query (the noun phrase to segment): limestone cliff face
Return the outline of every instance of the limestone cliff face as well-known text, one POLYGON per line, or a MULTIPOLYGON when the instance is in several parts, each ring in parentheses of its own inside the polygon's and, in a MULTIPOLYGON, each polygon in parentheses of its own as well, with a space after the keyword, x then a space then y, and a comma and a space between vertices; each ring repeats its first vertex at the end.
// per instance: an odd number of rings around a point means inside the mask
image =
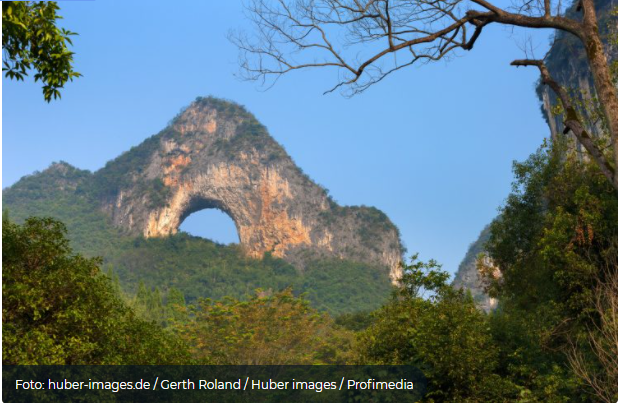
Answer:
POLYGON ((465 256, 459 266, 452 285, 456 288, 463 288, 469 290, 475 302, 479 308, 487 312, 495 308, 497 301, 489 297, 485 291, 483 283, 477 268, 477 261, 480 254, 485 254, 484 246, 490 236, 490 227, 488 224, 482 231, 476 241, 471 244, 465 256))
MULTIPOLYGON (((603 120, 597 118, 596 105, 596 94, 584 47, 576 37, 566 32, 556 31, 554 42, 545 60, 547 66, 553 78, 569 91, 572 98, 581 100, 577 104, 580 113, 585 117, 584 122, 590 133, 597 137, 604 135, 603 120)), ((613 11, 613 3, 603 0, 596 0, 595 5, 598 17, 599 30, 609 61, 618 60, 618 49, 615 43, 611 43, 612 36, 617 30, 617 19, 613 11)), ((557 96, 550 88, 539 83, 537 87, 537 94, 541 103, 542 113, 550 128, 552 140, 562 135, 564 129, 563 116, 560 112, 557 96)), ((582 147, 573 134, 569 134, 570 145, 575 149, 579 156, 583 156, 582 147)), ((583 17, 573 4, 566 12, 567 17, 579 20, 583 17)))
POLYGON ((94 175, 93 188, 98 195, 103 210, 109 214, 115 225, 131 233, 151 237, 159 237, 176 233, 183 220, 191 214, 202 209, 217 208, 228 214, 236 225, 241 244, 249 256, 261 257, 267 252, 302 266, 306 258, 335 257, 384 265, 393 281, 401 275, 399 266, 402 250, 398 230, 381 211, 368 207, 341 207, 332 201, 325 190, 310 180, 293 162, 280 145, 271 138, 264 127, 241 106, 212 98, 199 98, 175 118, 166 129, 109 163, 94 175))
MULTIPOLYGON (((596 97, 591 75, 583 45, 574 36, 557 30, 555 41, 551 48, 545 61, 551 74, 558 82, 569 90, 572 96, 582 101, 586 108, 582 108, 581 113, 585 116, 594 105, 593 101, 596 97)), ((476 255, 485 252, 484 245, 489 238, 489 225, 484 228, 479 237, 470 247, 458 269, 453 285, 469 289, 480 307, 486 310, 493 309, 494 301, 485 292, 482 286, 476 266, 476 255)), ((598 23, 602 39, 606 46, 606 51, 610 61, 618 59, 618 48, 610 42, 611 34, 617 31, 617 20, 612 8, 613 3, 602 0, 595 0, 598 17, 598 23)), ((562 114, 557 113, 557 97, 551 89, 539 83, 536 90, 541 103, 541 111, 549 126, 552 140, 562 135, 564 128, 562 114)), ((585 119, 585 123, 590 132, 597 137, 604 135, 602 120, 585 119)), ((568 142, 570 146, 570 152, 576 152, 579 158, 586 158, 586 154, 574 136, 570 131, 568 142)), ((566 14, 569 18, 580 19, 574 3, 568 10, 566 14)))

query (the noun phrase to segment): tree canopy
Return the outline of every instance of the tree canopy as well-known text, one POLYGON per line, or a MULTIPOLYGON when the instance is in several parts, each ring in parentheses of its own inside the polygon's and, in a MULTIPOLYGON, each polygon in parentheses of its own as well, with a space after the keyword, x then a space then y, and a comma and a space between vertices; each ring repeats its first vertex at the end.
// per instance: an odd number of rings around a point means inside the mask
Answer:
POLYGON ((31 69, 35 71, 34 79, 43 83, 43 95, 46 102, 62 97, 60 91, 68 81, 72 80, 82 75, 73 69, 73 52, 69 50, 68 45, 72 45, 71 38, 75 33, 57 26, 57 21, 63 18, 57 14, 59 8, 56 2, 49 2, 3 1, 2 6, 2 36, 3 58, 3 71, 8 78, 23 81, 31 69))
POLYGON ((62 223, 48 218, 30 218, 22 225, 13 224, 3 215, 2 236, 3 251, 2 258, 3 303, 2 308, 3 338, 2 348, 4 364, 36 365, 161 364, 184 363, 188 359, 182 344, 155 324, 138 318, 124 303, 116 293, 108 277, 100 273, 98 258, 90 259, 73 254, 66 238, 66 229, 62 223))
POLYGON ((321 313, 310 307, 308 301, 294 296, 290 288, 273 294, 259 290, 255 296, 246 302, 228 298, 218 301, 204 299, 190 311, 191 320, 177 323, 176 330, 189 345, 194 356, 201 363, 224 365, 301 365, 346 363, 351 350, 352 332, 338 328, 326 313, 321 313))

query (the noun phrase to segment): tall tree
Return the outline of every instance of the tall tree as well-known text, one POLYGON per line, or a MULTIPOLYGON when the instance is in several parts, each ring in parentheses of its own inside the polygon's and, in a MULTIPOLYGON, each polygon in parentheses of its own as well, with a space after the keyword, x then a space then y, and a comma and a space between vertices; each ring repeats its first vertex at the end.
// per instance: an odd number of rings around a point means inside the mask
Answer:
POLYGON ((70 37, 77 34, 57 26, 57 21, 63 18, 57 14, 59 8, 56 2, 45 2, 3 1, 2 6, 2 27, 3 71, 8 78, 23 81, 29 70, 35 70, 34 79, 43 83, 43 96, 47 102, 61 97, 60 90, 68 82, 82 75, 73 70, 73 53, 67 47, 72 44, 70 37))
POLYGON ((479 269, 491 295, 499 299, 499 311, 491 325, 497 328, 508 372, 521 366, 534 375, 549 372, 550 364, 572 370, 574 377, 582 382, 581 389, 594 396, 588 401, 617 402, 617 340, 618 208, 618 194, 600 174, 592 161, 579 162, 576 155, 568 155, 563 142, 557 141, 552 148, 542 148, 525 162, 514 164, 516 181, 499 216, 491 225, 491 235, 486 247, 490 259, 480 259, 479 269))
POLYGON ((336 67, 339 71, 341 80, 327 92, 341 88, 352 94, 359 93, 396 71, 417 63, 446 59, 459 50, 471 51, 487 25, 494 23, 518 27, 564 31, 578 38, 584 46, 597 94, 609 131, 614 163, 608 160, 603 149, 598 146, 576 112, 578 108, 546 70, 544 60, 525 59, 513 61, 513 66, 535 66, 540 69, 543 83, 553 89, 561 99, 565 114, 566 131, 571 130, 580 142, 597 162, 602 172, 610 182, 617 186, 618 136, 618 97, 600 35, 594 0, 580 0, 577 7, 582 15, 581 20, 575 20, 563 15, 562 0, 520 0, 507 10, 483 0, 279 0, 274 2, 265 0, 252 0, 246 6, 256 29, 254 38, 243 33, 231 37, 241 51, 241 66, 245 78, 265 81, 295 70, 314 67, 336 67))
POLYGON ((414 365, 423 372, 427 380, 425 402, 493 402, 515 400, 518 390, 517 385, 499 375, 499 349, 494 343, 486 314, 477 309, 471 297, 462 290, 456 290, 447 283, 449 276, 435 261, 423 262, 414 254, 411 264, 403 267, 404 274, 400 281, 401 288, 397 289, 390 301, 374 314, 374 322, 364 331, 359 334, 355 350, 359 356, 359 362, 368 365, 414 365))

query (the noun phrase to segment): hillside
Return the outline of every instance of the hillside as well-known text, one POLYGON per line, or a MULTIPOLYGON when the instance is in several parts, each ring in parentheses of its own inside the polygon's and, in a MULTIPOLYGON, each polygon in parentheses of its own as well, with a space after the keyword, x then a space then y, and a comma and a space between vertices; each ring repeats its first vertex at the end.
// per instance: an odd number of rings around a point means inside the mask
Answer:
POLYGON ((65 222, 74 251, 90 256, 102 256, 105 270, 118 274, 123 289, 134 294, 142 281, 149 288, 158 287, 162 292, 174 287, 182 291, 190 303, 200 297, 219 298, 227 295, 240 298, 253 294, 256 288, 277 291, 291 286, 296 294, 305 292, 314 306, 335 314, 376 308, 387 298, 397 272, 402 250, 398 230, 382 212, 374 208, 339 206, 330 199, 326 191, 301 172, 284 150, 251 115, 238 105, 210 98, 200 98, 173 120, 166 129, 112 161, 95 173, 78 169, 64 162, 54 163, 47 170, 27 176, 3 191, 3 201, 11 219, 19 223, 29 216, 50 216, 65 222), (178 231, 178 227, 189 214, 205 208, 217 208, 232 216, 240 236, 240 244, 225 246, 178 231))
POLYGON ((347 259, 385 267, 387 275, 394 280, 399 276, 402 248, 398 230, 383 212, 371 207, 359 206, 339 206, 328 195, 326 190, 312 181, 292 160, 253 115, 237 104, 209 97, 198 98, 179 114, 164 130, 108 163, 81 187, 110 218, 114 226, 126 234, 141 235, 147 238, 164 237, 176 233, 186 216, 203 209, 216 208, 229 215, 235 224, 244 254, 258 259, 268 252, 291 263, 302 271, 306 261, 317 259, 347 259))
POLYGON ((459 288, 464 288, 469 290, 477 306, 487 311, 491 310, 492 304, 490 299, 484 291, 480 280, 476 265, 478 256, 482 253, 485 253, 485 244, 489 238, 490 234, 490 228, 488 224, 481 232, 477 240, 470 245, 467 252, 459 266, 453 281, 453 286, 459 288))

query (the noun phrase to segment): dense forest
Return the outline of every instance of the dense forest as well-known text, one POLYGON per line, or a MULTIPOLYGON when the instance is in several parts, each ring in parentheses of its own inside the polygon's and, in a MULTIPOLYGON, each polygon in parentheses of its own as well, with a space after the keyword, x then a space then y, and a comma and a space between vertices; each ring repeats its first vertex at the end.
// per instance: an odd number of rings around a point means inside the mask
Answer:
POLYGON ((278 291, 290 286, 296 295, 304 293, 315 308, 335 314, 377 309, 390 293, 390 281, 381 268, 359 262, 331 259, 308 259, 302 272, 286 261, 267 254, 260 260, 246 257, 239 245, 221 245, 205 239, 181 233, 162 238, 145 238, 124 233, 112 225, 89 192, 88 180, 94 176, 90 172, 79 170, 65 163, 56 163, 43 172, 24 177, 10 188, 3 191, 4 206, 13 222, 20 223, 32 215, 51 217, 63 222, 68 230, 68 236, 75 251, 89 257, 103 256, 103 267, 106 272, 112 271, 118 276, 124 291, 135 295, 142 281, 147 289, 162 293, 164 299, 170 288, 182 291, 189 304, 201 297, 218 298, 229 296, 242 299, 253 295, 256 288, 278 291))
MULTIPOLYGON (((544 146, 523 163, 515 163, 515 187, 497 220, 492 224, 487 249, 497 266, 488 267, 488 291, 500 301, 498 308, 488 314, 478 309, 468 291, 451 287, 448 276, 435 261, 421 262, 415 256, 405 267, 401 283, 379 309, 374 310, 361 302, 359 312, 321 311, 311 305, 313 298, 327 303, 320 295, 296 295, 285 281, 270 289, 243 290, 249 296, 242 300, 231 295, 236 284, 221 288, 219 298, 188 298, 172 282, 166 287, 151 287, 141 280, 135 289, 121 290, 117 271, 105 268, 99 258, 87 258, 72 251, 64 224, 52 219, 30 218, 16 225, 6 213, 3 219, 3 318, 4 324, 3 363, 8 364, 150 363, 267 364, 407 364, 419 366, 428 380, 427 401, 589 401, 595 391, 608 398, 616 396, 616 352, 616 281, 617 237, 617 194, 592 163, 579 163, 560 143, 544 146), (67 292, 84 297, 64 299, 67 292)), ((187 243, 193 239, 184 234, 165 240, 154 240, 153 248, 165 254, 178 249, 191 256, 187 243)), ((286 276, 287 266, 268 257, 256 263, 267 277, 286 276)), ((223 265, 230 250, 225 249, 212 255, 223 265)), ((221 247, 202 240, 198 245, 216 250, 221 247)), ((343 290, 335 286, 334 295, 343 295, 343 290)), ((349 281, 362 279, 349 273, 349 281)), ((487 269, 482 259, 481 270, 487 269)))

